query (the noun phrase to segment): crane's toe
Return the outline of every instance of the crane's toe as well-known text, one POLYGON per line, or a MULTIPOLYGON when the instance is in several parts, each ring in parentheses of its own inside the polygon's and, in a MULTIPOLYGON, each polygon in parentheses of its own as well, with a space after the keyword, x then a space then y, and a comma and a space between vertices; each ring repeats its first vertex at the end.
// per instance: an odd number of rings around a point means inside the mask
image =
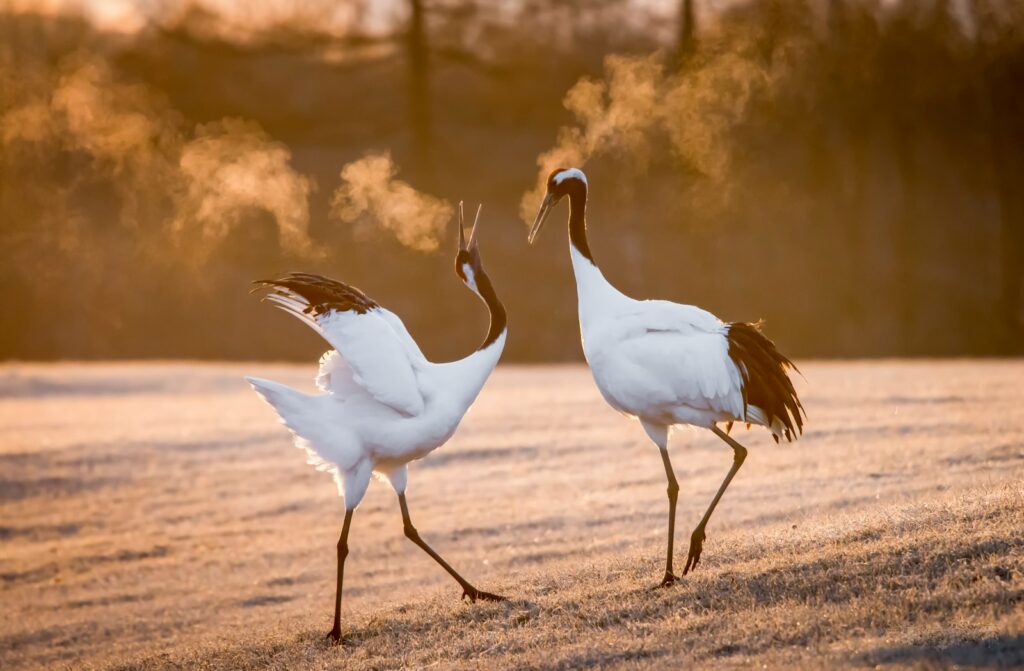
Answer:
POLYGON ((341 643, 341 632, 340 627, 335 627, 324 637, 332 642, 330 643, 337 645, 341 643))
POLYGON ((469 588, 464 590, 462 597, 464 599, 468 598, 472 604, 478 600, 498 602, 509 600, 506 597, 475 589, 476 588, 469 588))
POLYGON ((670 587, 674 585, 680 578, 669 571, 666 571, 665 575, 663 579, 659 585, 652 589, 658 589, 670 587))
POLYGON ((682 574, 686 575, 691 570, 695 569, 700 560, 702 549, 702 545, 705 538, 704 530, 699 527, 692 533, 691 542, 686 565, 682 574))

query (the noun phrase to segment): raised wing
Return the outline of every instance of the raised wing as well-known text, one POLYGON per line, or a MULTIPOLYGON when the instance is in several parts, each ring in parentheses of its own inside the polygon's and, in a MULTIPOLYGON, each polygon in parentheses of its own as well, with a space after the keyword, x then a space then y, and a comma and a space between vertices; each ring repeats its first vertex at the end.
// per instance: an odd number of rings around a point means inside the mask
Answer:
POLYGON ((350 397, 360 393, 367 394, 366 390, 354 381, 354 372, 345 360, 337 350, 331 349, 323 354, 320 359, 318 373, 315 379, 316 385, 321 391, 345 397, 350 397))
POLYGON ((419 347, 399 317, 392 312, 381 307, 377 307, 377 311, 381 317, 390 325, 398 337, 403 343, 411 358, 416 362, 426 362, 426 359, 419 347))
MULTIPOLYGON (((270 290, 266 298, 313 328, 336 349, 345 362, 322 360, 321 377, 324 373, 324 363, 330 363, 330 376, 351 374, 351 381, 363 389, 378 401, 406 415, 415 415, 423 411, 424 401, 417 379, 417 370, 426 362, 421 352, 397 316, 381 307, 357 288, 317 275, 305 273, 292 273, 279 279, 258 281, 256 286, 270 290)), ((342 388, 349 380, 328 378, 327 385, 333 392, 342 388)))

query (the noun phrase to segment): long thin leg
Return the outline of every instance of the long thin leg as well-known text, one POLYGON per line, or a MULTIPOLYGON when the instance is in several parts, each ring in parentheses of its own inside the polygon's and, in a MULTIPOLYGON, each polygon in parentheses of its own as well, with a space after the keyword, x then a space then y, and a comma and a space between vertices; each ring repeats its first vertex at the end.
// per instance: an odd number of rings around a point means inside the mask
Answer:
POLYGON ((333 627, 327 637, 336 642, 340 642, 341 636, 341 625, 340 620, 343 584, 344 566, 348 551, 348 546, 347 541, 354 510, 350 509, 346 512, 340 537, 337 546, 337 570, 336 593, 333 627))
POLYGON ((684 576, 699 563, 702 550, 702 544, 705 538, 705 531, 707 523, 721 498, 735 475, 743 463, 747 455, 747 450, 741 445, 716 426, 712 426, 712 431, 734 449, 734 460, 732 466, 702 519, 692 534, 690 548, 686 565, 684 569, 684 576))
POLYGON ((661 587, 671 586, 677 579, 673 572, 674 536, 676 509, 679 487, 671 463, 668 451, 665 447, 659 447, 665 469, 668 482, 667 490, 669 503, 668 534, 666 565, 666 572, 661 587))
POLYGON ((439 555, 421 538, 412 523, 404 493, 399 493, 398 496, 402 513, 405 535, 431 557, 455 579, 463 589, 463 598, 468 598, 475 603, 477 599, 492 601, 502 601, 506 598, 476 589, 467 581, 439 555))

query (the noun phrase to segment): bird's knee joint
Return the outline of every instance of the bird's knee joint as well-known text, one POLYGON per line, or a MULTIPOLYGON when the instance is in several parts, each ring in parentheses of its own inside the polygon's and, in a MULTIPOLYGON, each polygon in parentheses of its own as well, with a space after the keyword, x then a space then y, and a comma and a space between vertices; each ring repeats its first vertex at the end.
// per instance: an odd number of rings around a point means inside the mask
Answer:
POLYGON ((670 500, 676 500, 678 495, 679 489, 677 482, 671 481, 668 485, 667 490, 668 496, 670 500))
POLYGON ((419 540, 418 532, 415 527, 410 524, 404 526, 404 535, 411 540, 419 540))
POLYGON ((342 559, 348 556, 349 549, 346 541, 339 541, 337 545, 337 556, 342 559))
POLYGON ((742 446, 738 446, 734 448, 734 462, 738 465, 742 464, 745 460, 748 452, 747 449, 742 446))

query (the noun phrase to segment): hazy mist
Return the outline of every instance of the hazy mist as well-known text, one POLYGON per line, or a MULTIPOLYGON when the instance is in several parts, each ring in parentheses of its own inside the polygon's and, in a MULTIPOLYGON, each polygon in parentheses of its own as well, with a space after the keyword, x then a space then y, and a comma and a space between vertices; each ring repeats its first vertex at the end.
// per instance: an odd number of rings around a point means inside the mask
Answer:
POLYGON ((325 273, 356 285, 400 315, 431 357, 463 355, 484 333, 487 317, 452 275, 452 202, 485 202, 482 251, 511 318, 507 360, 564 360, 580 358, 573 288, 558 211, 535 247, 526 246, 523 221, 532 221, 550 168, 575 165, 588 170, 591 245, 608 277, 630 294, 699 304, 730 320, 767 318, 767 332, 795 356, 1019 354, 1024 334, 1024 13, 1018 3, 984 0, 970 3, 752 0, 724 5, 696 4, 696 23, 683 24, 682 3, 625 2, 266 3, 256 8, 225 2, 151 3, 18 2, 0 5, 0 277, 10 315, 0 333, 0 357, 13 358, 203 357, 309 359, 327 345, 246 295, 251 279, 299 269, 325 273))

